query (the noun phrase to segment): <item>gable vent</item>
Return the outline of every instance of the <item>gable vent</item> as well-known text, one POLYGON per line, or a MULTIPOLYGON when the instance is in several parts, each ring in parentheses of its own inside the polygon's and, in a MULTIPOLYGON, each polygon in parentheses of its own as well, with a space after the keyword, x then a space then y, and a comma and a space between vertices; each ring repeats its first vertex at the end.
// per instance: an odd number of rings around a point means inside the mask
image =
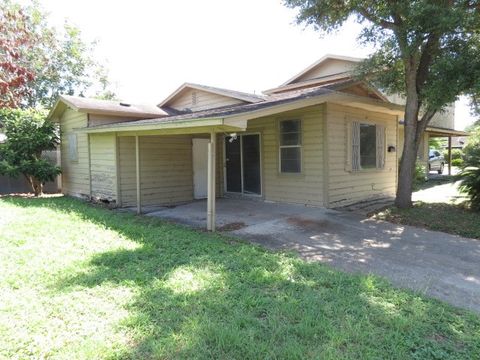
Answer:
POLYGON ((197 92, 195 91, 193 91, 191 95, 191 102, 192 106, 197 105, 197 92))

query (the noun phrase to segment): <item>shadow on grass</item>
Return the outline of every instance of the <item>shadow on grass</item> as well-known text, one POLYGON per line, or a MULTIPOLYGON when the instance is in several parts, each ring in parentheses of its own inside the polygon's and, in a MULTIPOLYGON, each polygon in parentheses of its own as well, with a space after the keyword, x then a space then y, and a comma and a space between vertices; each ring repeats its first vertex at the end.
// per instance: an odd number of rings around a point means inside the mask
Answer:
POLYGON ((381 279, 342 273, 320 264, 305 262, 294 256, 271 252, 221 236, 194 231, 156 219, 102 209, 68 198, 46 199, 30 199, 4 198, 8 202, 21 207, 43 207, 67 214, 74 214, 84 220, 115 231, 140 245, 134 249, 122 249, 100 253, 91 260, 89 270, 60 280, 56 286, 57 291, 67 292, 84 288, 94 288, 106 284, 134 286, 137 294, 128 307, 130 317, 121 325, 132 337, 131 345, 114 358, 223 358, 234 359, 279 358, 419 358, 423 359, 480 358, 480 322, 477 317, 434 300, 427 300, 410 292, 394 289, 381 279))

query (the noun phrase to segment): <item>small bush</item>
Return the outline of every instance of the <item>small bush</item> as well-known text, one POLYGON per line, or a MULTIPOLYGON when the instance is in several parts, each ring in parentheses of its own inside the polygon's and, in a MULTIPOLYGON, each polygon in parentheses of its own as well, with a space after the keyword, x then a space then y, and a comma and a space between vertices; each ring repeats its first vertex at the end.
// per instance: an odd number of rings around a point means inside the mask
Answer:
POLYGON ((464 162, 463 159, 459 158, 460 159, 452 159, 452 166, 459 167, 463 167, 464 162))
POLYGON ((419 189, 423 183, 424 184, 427 180, 426 173, 426 167, 423 165, 417 162, 415 166, 414 181, 414 182, 413 186, 415 190, 419 189))
POLYGON ((460 187, 460 191, 464 192, 470 196, 470 200, 471 208, 476 211, 480 211, 480 168, 476 167, 468 167, 459 175, 462 180, 460 187))
MULTIPOLYGON (((460 149, 452 149, 452 165, 454 165, 453 161, 459 159, 463 160, 463 151, 460 149)), ((447 163, 448 163, 449 158, 448 155, 448 150, 445 150, 443 153, 444 158, 447 163)))
POLYGON ((467 166, 480 167, 480 125, 478 125, 472 129, 468 138, 467 143, 464 149, 464 165, 467 166))

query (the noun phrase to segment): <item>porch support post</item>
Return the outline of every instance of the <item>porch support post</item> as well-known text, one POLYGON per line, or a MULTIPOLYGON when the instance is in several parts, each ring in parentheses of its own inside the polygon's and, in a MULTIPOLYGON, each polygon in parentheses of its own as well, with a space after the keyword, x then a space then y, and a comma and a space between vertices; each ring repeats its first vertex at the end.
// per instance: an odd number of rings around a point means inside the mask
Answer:
POLYGON ((451 175, 452 173, 452 138, 450 135, 448 138, 448 175, 451 175))
POLYGON ((141 214, 141 197, 140 176, 140 161, 139 140, 139 136, 135 134, 135 148, 136 168, 136 198, 137 210, 137 214, 141 214))
POLYGON ((213 130, 210 134, 210 141, 208 145, 208 184, 207 207, 207 230, 214 232, 216 220, 215 219, 215 204, 215 186, 216 168, 215 164, 216 144, 216 135, 213 130))

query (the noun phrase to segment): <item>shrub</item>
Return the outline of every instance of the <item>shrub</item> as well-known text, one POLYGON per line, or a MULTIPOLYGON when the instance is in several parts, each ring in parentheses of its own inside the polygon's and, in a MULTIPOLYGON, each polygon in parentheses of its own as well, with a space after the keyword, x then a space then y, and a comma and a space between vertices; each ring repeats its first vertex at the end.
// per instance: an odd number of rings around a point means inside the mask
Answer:
POLYGON ((470 197, 471 208, 476 211, 480 211, 480 167, 467 167, 460 175, 461 180, 460 191, 461 191, 469 195, 470 197))
POLYGON ((471 131, 469 138, 468 136, 467 144, 464 148, 464 165, 467 166, 480 167, 480 125, 475 127, 471 131))
MULTIPOLYGON (((452 165, 454 165, 453 161, 456 160, 460 159, 463 160, 463 151, 460 149, 452 149, 452 165)), ((448 163, 449 158, 448 155, 448 149, 446 150, 444 150, 443 155, 446 162, 448 163)), ((457 166, 456 164, 455 166, 457 166)))
POLYGON ((464 160, 460 158, 456 158, 458 159, 452 159, 452 166, 459 167, 463 167, 464 163, 464 160))
POLYGON ((421 185, 425 183, 427 181, 426 172, 426 167, 420 163, 417 162, 415 166, 414 181, 414 182, 413 186, 415 190, 419 189, 421 185))

